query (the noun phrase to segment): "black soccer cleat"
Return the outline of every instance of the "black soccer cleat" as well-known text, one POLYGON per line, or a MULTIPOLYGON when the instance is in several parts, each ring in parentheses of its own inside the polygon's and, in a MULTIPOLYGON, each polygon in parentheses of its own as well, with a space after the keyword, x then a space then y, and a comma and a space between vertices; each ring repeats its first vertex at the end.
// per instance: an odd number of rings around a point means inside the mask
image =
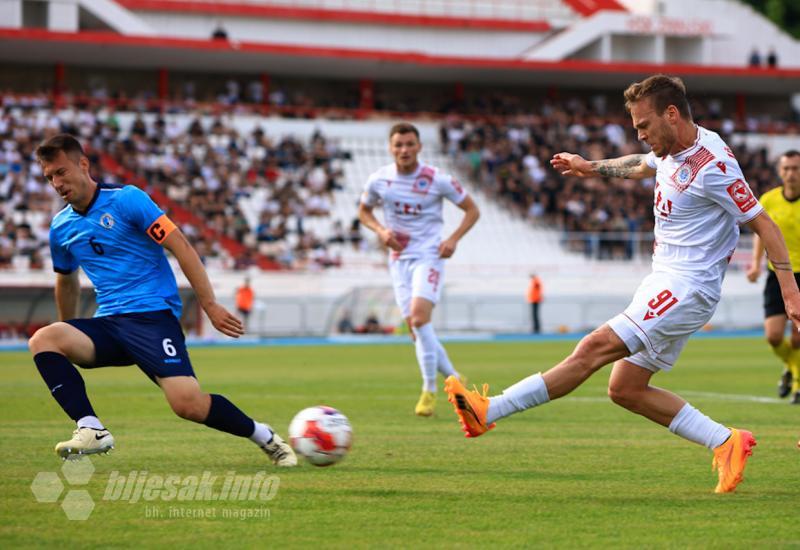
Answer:
POLYGON ((784 398, 788 396, 790 392, 792 383, 792 375, 789 369, 784 369, 778 384, 778 395, 780 398, 784 398))

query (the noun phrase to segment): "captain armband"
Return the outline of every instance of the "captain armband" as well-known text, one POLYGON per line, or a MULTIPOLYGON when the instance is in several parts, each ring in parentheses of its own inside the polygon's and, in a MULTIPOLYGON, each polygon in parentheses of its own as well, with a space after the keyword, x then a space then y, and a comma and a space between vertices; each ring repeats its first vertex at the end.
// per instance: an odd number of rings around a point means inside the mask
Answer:
POLYGON ((162 244, 165 239, 176 229, 176 225, 164 214, 163 214, 151 224, 147 230, 147 234, 158 244, 162 244))

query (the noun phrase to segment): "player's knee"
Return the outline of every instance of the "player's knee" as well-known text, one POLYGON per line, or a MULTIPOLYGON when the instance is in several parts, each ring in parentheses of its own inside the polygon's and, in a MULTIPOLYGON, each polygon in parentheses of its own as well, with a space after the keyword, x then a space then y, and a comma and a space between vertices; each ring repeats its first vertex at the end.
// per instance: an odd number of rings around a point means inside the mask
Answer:
POLYGON ((203 400, 193 396, 186 396, 179 398, 170 400, 170 405, 175 414, 181 418, 195 422, 202 423, 206 418, 208 413, 208 409, 203 400))
POLYGON ((766 339, 768 343, 771 347, 776 347, 780 345, 784 338, 783 333, 766 333, 766 339))
POLYGON ((413 328, 419 328, 429 323, 430 319, 425 316, 421 315, 417 315, 411 314, 410 321, 413 328))
POLYGON ((576 348, 569 357, 568 360, 572 367, 588 374, 594 372, 594 370, 590 355, 580 348, 576 348))
POLYGON ((29 349, 33 355, 47 351, 60 351, 57 345, 56 330, 52 324, 37 330, 28 341, 28 345, 29 349))
POLYGON ((580 341, 570 356, 570 361, 575 367, 589 374, 593 373, 603 367, 604 363, 598 361, 597 358, 603 354, 598 353, 598 343, 594 334, 591 334, 580 341))
POLYGON ((609 384, 608 389, 608 397, 616 404, 627 409, 634 409, 636 407, 638 392, 628 386, 617 384, 609 384))

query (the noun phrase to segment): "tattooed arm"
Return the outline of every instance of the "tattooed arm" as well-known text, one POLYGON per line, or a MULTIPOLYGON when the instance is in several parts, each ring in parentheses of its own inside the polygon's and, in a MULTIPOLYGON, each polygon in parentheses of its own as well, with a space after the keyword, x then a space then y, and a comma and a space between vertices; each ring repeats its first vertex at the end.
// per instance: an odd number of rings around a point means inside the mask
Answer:
POLYGON ((579 177, 589 177, 598 176, 614 178, 641 179, 654 176, 656 171, 645 163, 646 155, 642 154, 629 155, 613 159, 608 159, 593 161, 588 161, 578 155, 563 152, 556 154, 550 162, 552 167, 564 175, 571 175, 579 177))

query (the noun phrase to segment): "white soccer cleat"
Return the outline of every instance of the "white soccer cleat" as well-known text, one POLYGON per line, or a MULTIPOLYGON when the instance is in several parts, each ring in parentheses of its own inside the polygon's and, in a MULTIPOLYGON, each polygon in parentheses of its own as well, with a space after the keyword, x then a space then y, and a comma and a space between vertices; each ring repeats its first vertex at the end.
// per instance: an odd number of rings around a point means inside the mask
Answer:
POLYGON ((101 430, 85 427, 74 430, 71 440, 60 442, 55 446, 56 453, 65 460, 72 455, 85 455, 103 453, 107 453, 114 448, 114 439, 108 430, 104 429, 101 430))
POLYGON ((297 465, 297 457, 290 445, 285 442, 277 433, 273 432, 273 440, 260 447, 270 458, 274 465, 281 467, 292 467, 297 465))

